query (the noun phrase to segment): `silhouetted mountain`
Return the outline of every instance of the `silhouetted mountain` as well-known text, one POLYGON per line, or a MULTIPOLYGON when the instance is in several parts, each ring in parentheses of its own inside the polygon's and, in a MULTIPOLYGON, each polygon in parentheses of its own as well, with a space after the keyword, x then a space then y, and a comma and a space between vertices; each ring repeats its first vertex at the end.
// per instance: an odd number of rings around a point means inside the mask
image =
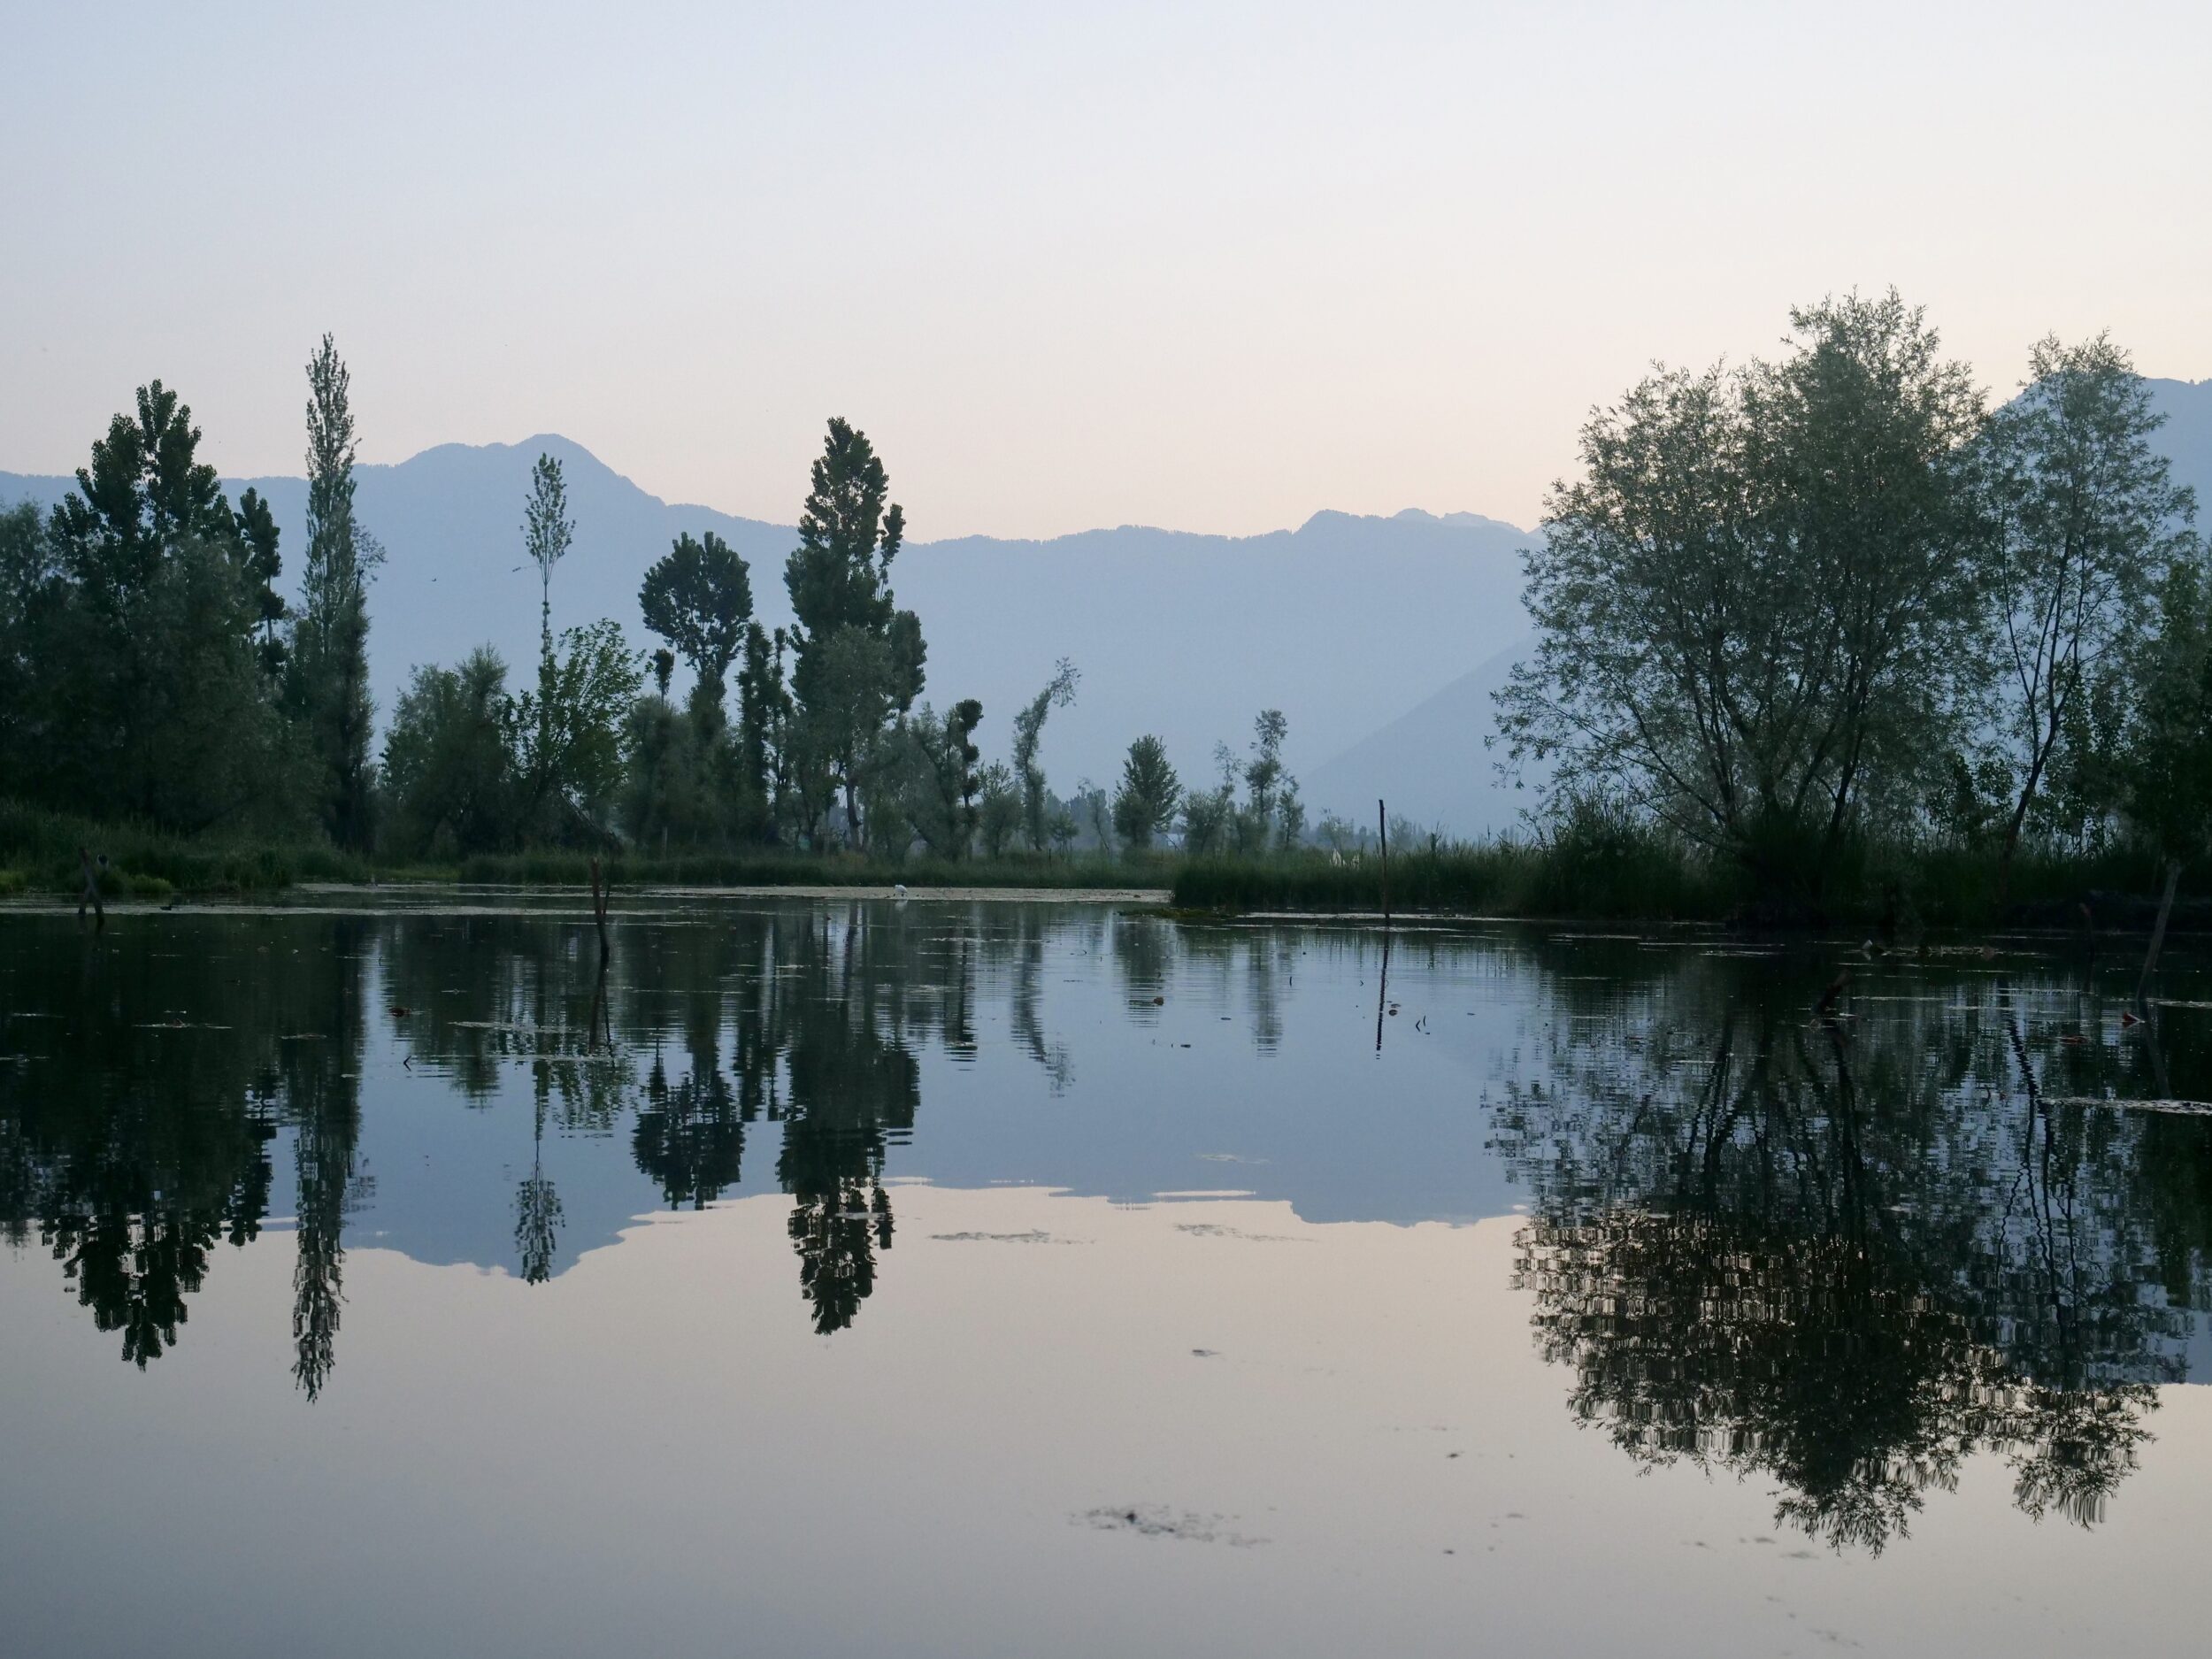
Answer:
MULTIPOLYGON (((1335 810, 1362 826, 1371 821, 1378 796, 1388 798, 1391 812, 1466 836, 1515 829, 1522 811, 1534 804, 1533 787, 1517 791, 1498 781, 1494 767, 1502 752, 1485 748, 1485 739, 1495 732, 1493 691, 1505 684, 1514 663, 1532 645, 1532 635, 1525 637, 1313 770, 1305 778, 1307 799, 1317 818, 1323 810, 1335 810)), ((2154 408, 2168 419, 2157 437, 2177 479, 2197 492, 2200 527, 2212 521, 2212 383, 2153 379, 2148 383, 2154 408)), ((1516 605, 1512 620, 1525 627, 1525 619, 1516 605)), ((1537 768, 1525 778, 1532 787, 1542 774, 1537 768)))
MULTIPOLYGON (((1315 811, 1332 807, 1363 820, 1379 792, 1415 818, 1464 833, 1508 827, 1527 799, 1495 784, 1488 694, 1510 664, 1498 655, 1525 634, 1518 554, 1530 533, 1477 514, 1406 511, 1386 518, 1320 511, 1297 529, 1233 538, 1129 526, 1036 541, 972 537, 910 543, 893 572, 899 599, 920 613, 929 646, 927 698, 941 704, 970 695, 984 701, 986 754, 1004 755, 1013 712, 1067 656, 1083 672, 1079 701, 1047 726, 1043 759, 1063 795, 1086 776, 1110 786, 1133 736, 1157 732, 1188 783, 1207 781, 1217 741, 1243 751, 1257 710, 1279 706, 1291 720, 1286 757, 1315 811)), ((526 675, 536 648, 536 571, 523 559, 519 526, 531 464, 541 450, 563 459, 577 529, 575 547, 553 581, 556 626, 613 616, 645 647, 635 595, 644 569, 682 532, 716 531, 751 563, 757 605, 765 621, 788 620, 781 574, 793 529, 656 498, 569 440, 545 434, 515 445, 441 445, 399 464, 359 468, 358 509, 389 555, 373 592, 372 667, 379 709, 387 714, 413 664, 453 661, 478 642, 493 642, 526 675)), ((2212 515, 2212 381, 2150 380, 2177 480, 2196 488, 2202 515, 2212 515)), ((228 480, 233 495, 250 484, 269 497, 282 530, 287 583, 296 583, 303 537, 304 483, 296 478, 228 480)), ((50 507, 73 485, 69 479, 0 474, 0 503, 25 496, 50 507)))
MULTIPOLYGON (((1204 779, 1217 740, 1244 749, 1256 711, 1277 705, 1290 717, 1292 766, 1341 748, 1519 631, 1517 528, 1475 515, 1409 511, 1386 518, 1320 512, 1298 529, 1235 539, 1129 526, 1034 541, 976 537, 909 543, 893 571, 897 595, 921 615, 929 648, 927 697, 941 704, 972 695, 984 701, 986 753, 1005 753, 1013 710, 1036 693, 1062 656, 1083 671, 1078 703, 1051 717, 1043 760, 1064 794, 1085 775, 1110 783, 1131 738, 1155 731, 1193 782, 1204 779)), ((520 526, 531 464, 541 450, 562 459, 577 539, 552 582, 555 626, 613 616, 645 647, 636 595, 644 569, 682 532, 718 532, 750 563, 757 611, 770 623, 789 619, 781 572, 795 530, 656 498, 569 440, 545 434, 515 445, 439 446, 397 465, 357 469, 359 517, 388 551, 372 591, 371 670, 380 711, 387 716, 413 664, 452 661, 488 641, 526 675, 536 654, 537 571, 523 558, 520 526)), ((269 499, 282 532, 286 587, 296 586, 304 537, 304 480, 256 477, 226 481, 233 497, 250 485, 269 499)), ((0 503, 25 496, 50 507, 74 486, 70 479, 0 474, 0 503)))
POLYGON ((2212 518, 2212 380, 2193 382, 2154 378, 2148 381, 2154 409, 2166 417, 2166 424, 2157 435, 2159 445, 2168 456, 2176 481, 2194 488, 2200 529, 2212 518))
POLYGON ((1526 635, 1312 772, 1304 781, 1306 797, 1316 821, 1324 810, 1334 810, 1362 828, 1372 826, 1377 799, 1386 800, 1390 814, 1466 837, 1516 829, 1523 810, 1534 806, 1542 768, 1532 768, 1520 790, 1499 780, 1495 768, 1503 750, 1486 749, 1485 739, 1495 731, 1493 694, 1508 681, 1513 665, 1533 648, 1533 635, 1526 635))

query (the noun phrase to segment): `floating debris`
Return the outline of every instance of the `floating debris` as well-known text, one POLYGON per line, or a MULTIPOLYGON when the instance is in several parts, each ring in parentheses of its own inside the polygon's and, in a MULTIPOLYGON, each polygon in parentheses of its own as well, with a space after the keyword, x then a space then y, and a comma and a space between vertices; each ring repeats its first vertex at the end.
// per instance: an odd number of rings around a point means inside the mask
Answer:
POLYGON ((2136 1099, 2100 1096, 2045 1096, 2043 1104, 2051 1107, 2097 1107, 2126 1111, 2139 1111, 2190 1116, 2212 1116, 2212 1102, 2181 1099, 2136 1099))
POLYGON ((1269 1541, 1263 1538, 1247 1536, 1224 1525, 1239 1517, 1174 1511, 1161 1506, 1098 1508, 1071 1517, 1072 1524, 1086 1525, 1096 1530, 1130 1532, 1147 1537, 1170 1538, 1199 1542, 1218 1542, 1235 1548, 1247 1548, 1269 1541))

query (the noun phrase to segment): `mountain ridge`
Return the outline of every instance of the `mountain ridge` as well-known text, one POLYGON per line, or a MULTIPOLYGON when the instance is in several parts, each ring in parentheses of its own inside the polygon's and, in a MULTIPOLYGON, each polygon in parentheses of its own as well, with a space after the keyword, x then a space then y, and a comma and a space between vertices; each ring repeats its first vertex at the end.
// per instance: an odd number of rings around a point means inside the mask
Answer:
MULTIPOLYGON (((1143 731, 1162 734, 1187 786, 1210 781, 1217 741, 1241 752, 1260 708, 1281 707, 1292 725, 1286 757, 1315 818, 1331 809, 1363 823, 1380 794, 1408 816, 1463 834, 1511 828, 1532 795, 1494 783, 1488 697, 1526 636, 1518 553, 1533 534, 1479 513, 1405 509, 1386 517, 1320 509, 1298 526, 1236 537, 1130 523, 1037 539, 974 534, 909 542, 893 572, 900 600, 920 612, 930 647, 928 698, 982 697, 986 755, 1002 755, 1010 717, 1066 656, 1085 673, 1077 703, 1049 720, 1042 756, 1057 789, 1087 779, 1110 785, 1128 741, 1143 731)), ((535 653, 537 588, 521 554, 520 518, 530 465, 541 449, 563 458, 578 525, 578 549, 554 577, 557 622, 612 615, 643 645, 635 585, 677 533, 716 531, 752 565, 757 612, 771 624, 789 618, 780 574, 795 528, 656 497, 572 440, 543 433, 513 444, 439 444, 398 463, 362 464, 357 498, 364 521, 391 554, 373 596, 372 680, 386 713, 413 664, 453 661, 479 642, 493 642, 516 664, 535 653)), ((2147 380, 2175 480, 2196 489, 2200 524, 2212 519, 2212 381, 2147 380)), ((250 485, 268 496, 282 530, 288 585, 296 585, 305 483, 280 476, 224 480, 233 495, 250 485)), ((74 479, 0 472, 0 504, 26 495, 50 508, 74 479)))

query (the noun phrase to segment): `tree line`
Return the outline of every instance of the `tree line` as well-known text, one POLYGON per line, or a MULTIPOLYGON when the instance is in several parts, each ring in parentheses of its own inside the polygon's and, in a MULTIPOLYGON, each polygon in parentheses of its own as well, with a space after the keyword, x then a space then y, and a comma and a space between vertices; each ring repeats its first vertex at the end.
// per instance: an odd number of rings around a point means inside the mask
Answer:
POLYGON ((386 858, 442 860, 541 847, 633 848, 648 854, 772 848, 958 859, 1117 847, 1140 851, 1178 835, 1193 852, 1256 852, 1299 844, 1305 816, 1280 754, 1287 726, 1279 710, 1261 713, 1248 755, 1218 749, 1219 783, 1186 790, 1158 736, 1139 737, 1111 788, 1083 781, 1064 799, 1050 788, 1041 757, 1049 715, 1074 701, 1080 675, 1066 660, 1011 719, 1008 758, 986 763, 976 735, 986 711, 971 697, 940 710, 923 699, 928 651, 918 616, 898 604, 891 577, 907 531, 884 465, 864 432, 831 419, 783 573, 793 620, 775 627, 757 617, 749 565, 715 534, 683 534, 644 574, 638 602, 657 647, 641 652, 611 618, 556 628, 557 573, 577 542, 560 461, 537 458, 518 535, 541 580, 541 649, 527 679, 487 645, 457 664, 416 666, 378 743, 368 666, 371 587, 385 551, 357 514, 349 371, 327 334, 308 365, 306 549, 296 604, 281 595, 279 534, 267 503, 249 488, 234 509, 198 451, 202 435, 176 392, 154 380, 111 426, 50 516, 25 503, 0 521, 0 788, 34 805, 188 834, 218 830, 275 839, 319 833, 342 849, 386 858), (672 695, 680 664, 690 688, 672 695))
POLYGON ((1628 810, 1777 898, 1819 903, 1871 843, 1962 842, 1987 849, 2006 880, 2024 841, 2089 856, 2125 841, 2155 855, 2168 889, 2212 837, 2212 601, 2191 495, 2149 442, 2161 420, 2127 355, 2107 337, 2036 344, 2024 389, 1994 410, 1924 317, 1893 292, 1799 308, 1782 357, 1697 372, 1661 367, 1583 428, 1580 480, 1555 486, 1525 571, 1540 646, 1497 697, 1506 770, 1548 764, 1555 816, 1628 810))

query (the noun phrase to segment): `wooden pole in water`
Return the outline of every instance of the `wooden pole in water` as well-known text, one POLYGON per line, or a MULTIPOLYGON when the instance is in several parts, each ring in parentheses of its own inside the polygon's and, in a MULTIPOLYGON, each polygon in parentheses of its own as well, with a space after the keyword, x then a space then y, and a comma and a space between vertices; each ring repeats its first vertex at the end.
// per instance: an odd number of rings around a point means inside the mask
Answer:
POLYGON ((1386 818, 1384 801, 1379 797, 1378 805, 1378 815, 1381 871, 1381 890, 1383 916, 1387 928, 1391 915, 1388 880, 1388 851, 1386 818))
POLYGON ((2147 1006, 2148 992, 2162 944, 2175 898, 2181 865, 2178 860, 2170 860, 2167 866, 2167 877, 2162 897, 2137 989, 2138 1007, 2147 1006))
POLYGON ((603 894, 599 859, 595 856, 590 862, 590 877, 593 910, 601 949, 601 960, 604 964, 611 953, 608 928, 606 902, 603 894))
POLYGON ((80 860, 85 883, 77 913, 81 919, 84 915, 86 904, 88 901, 95 912, 96 926, 104 927, 104 909, 98 879, 89 850, 81 845, 80 860))

